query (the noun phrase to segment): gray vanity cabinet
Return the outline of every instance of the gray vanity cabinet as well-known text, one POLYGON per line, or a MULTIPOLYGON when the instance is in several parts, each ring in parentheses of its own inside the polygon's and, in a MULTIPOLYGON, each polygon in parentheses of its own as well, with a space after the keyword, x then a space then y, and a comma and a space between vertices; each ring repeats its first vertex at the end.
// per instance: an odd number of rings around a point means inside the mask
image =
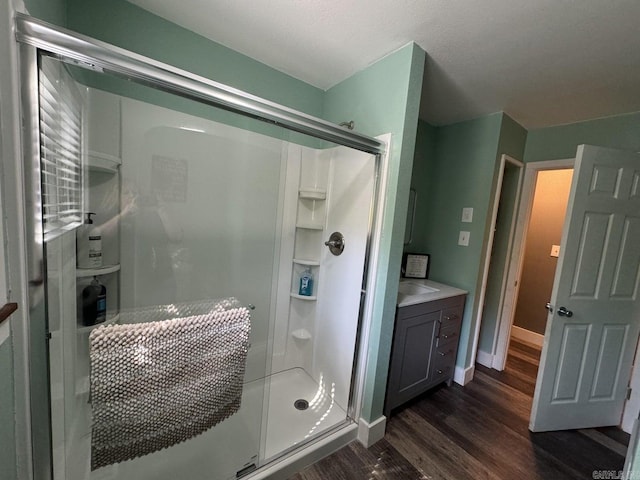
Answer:
POLYGON ((465 299, 465 294, 427 302, 397 308, 395 327, 384 415, 389 416, 391 410, 438 384, 445 382, 450 383, 453 377, 462 317, 465 299))

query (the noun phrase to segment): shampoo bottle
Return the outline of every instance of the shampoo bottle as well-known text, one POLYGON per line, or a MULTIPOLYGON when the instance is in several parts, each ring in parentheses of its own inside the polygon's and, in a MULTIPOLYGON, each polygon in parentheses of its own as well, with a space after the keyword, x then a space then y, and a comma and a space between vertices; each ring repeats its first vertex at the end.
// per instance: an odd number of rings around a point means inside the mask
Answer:
POLYGON ((82 292, 82 319, 83 325, 88 326, 95 325, 102 322, 106 319, 106 287, 100 283, 95 276, 90 285, 84 288, 82 292))
POLYGON ((299 295, 304 296, 312 296, 313 292, 313 275, 310 268, 308 268, 301 274, 300 278, 299 291, 299 295))
POLYGON ((102 266, 102 247, 100 230, 95 226, 92 218, 93 212, 88 212, 84 224, 77 229, 76 236, 77 262, 78 268, 98 268, 102 266))

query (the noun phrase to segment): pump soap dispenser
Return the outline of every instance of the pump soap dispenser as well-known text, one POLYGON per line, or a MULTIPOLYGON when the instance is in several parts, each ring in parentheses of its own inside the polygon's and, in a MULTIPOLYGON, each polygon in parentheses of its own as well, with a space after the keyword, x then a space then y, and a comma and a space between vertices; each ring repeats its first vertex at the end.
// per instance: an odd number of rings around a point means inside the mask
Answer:
POLYGON ((100 283, 95 276, 90 285, 86 286, 82 292, 82 323, 86 326, 91 326, 106 321, 106 287, 100 283))
POLYGON ((91 216, 96 214, 93 212, 86 213, 87 218, 84 220, 84 224, 78 228, 76 234, 77 268, 97 268, 102 267, 102 242, 100 230, 95 226, 91 216))

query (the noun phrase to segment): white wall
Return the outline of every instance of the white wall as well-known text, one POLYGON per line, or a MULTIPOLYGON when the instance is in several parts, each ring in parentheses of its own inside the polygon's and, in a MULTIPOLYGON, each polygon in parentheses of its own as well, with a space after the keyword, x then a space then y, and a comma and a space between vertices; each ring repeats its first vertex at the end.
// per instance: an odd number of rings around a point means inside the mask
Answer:
POLYGON ((272 279, 280 242, 277 218, 281 204, 282 144, 279 140, 128 99, 123 99, 122 178, 121 264, 121 301, 123 310, 143 306, 234 296, 244 305, 253 304, 256 308, 252 312, 251 348, 245 381, 265 377, 267 348, 273 291, 272 279), (182 126, 200 131, 184 130, 182 126))
POLYGON ((252 313, 251 353, 248 360, 247 381, 289 368, 302 367, 317 380, 336 385, 340 406, 347 408, 355 343, 375 166, 374 157, 343 147, 319 150, 284 143, 280 140, 128 99, 122 99, 122 184, 121 273, 121 301, 123 310, 148 305, 234 296, 257 307, 252 313), (297 272, 291 263, 303 244, 296 235, 296 221, 308 204, 297 199, 300 185, 327 188, 326 207, 319 201, 315 219, 324 224, 325 230, 308 233, 318 237, 308 245, 322 262, 314 280, 318 302, 293 301, 288 294, 295 290, 297 272), (334 230, 343 232, 348 240, 344 255, 334 258, 322 244, 334 230), (311 334, 309 341, 293 337, 292 333, 303 328, 311 334), (170 195, 157 191, 162 182, 173 189, 170 195), (174 169, 164 181, 157 169, 174 169))
POLYGON ((348 405, 352 368, 354 359, 366 246, 373 193, 375 161, 373 156, 344 147, 337 147, 321 150, 291 144, 287 150, 287 173, 278 294, 278 305, 275 328, 273 372, 294 368, 302 368, 317 381, 328 395, 332 393, 335 400, 345 411, 348 405), (321 266, 312 268, 314 276, 314 294, 318 301, 308 301, 292 298, 289 293, 297 293, 299 275, 306 267, 302 265, 292 265, 291 258, 319 260, 321 266), (345 236, 346 248, 341 256, 333 256, 323 242, 336 230, 345 236), (298 190, 309 188, 326 189, 326 200, 298 199, 298 190), (317 223, 323 225, 323 230, 296 229, 296 223, 317 223))
POLYGON ((345 410, 348 406, 352 369, 355 351, 363 274, 373 190, 375 160, 373 156, 344 147, 336 147, 323 153, 330 158, 329 185, 327 196, 327 217, 325 237, 338 230, 345 236, 345 248, 341 256, 333 256, 325 246, 322 251, 318 290, 318 302, 314 332, 314 344, 312 374, 318 382, 321 378, 328 393, 333 390, 336 402, 345 410))

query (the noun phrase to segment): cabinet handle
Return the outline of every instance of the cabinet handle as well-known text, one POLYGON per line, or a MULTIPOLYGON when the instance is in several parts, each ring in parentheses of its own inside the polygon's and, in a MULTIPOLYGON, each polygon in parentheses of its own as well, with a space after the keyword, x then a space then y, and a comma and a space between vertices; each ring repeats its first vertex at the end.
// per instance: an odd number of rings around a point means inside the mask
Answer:
POLYGON ((454 320, 458 318, 458 315, 454 314, 450 316, 444 316, 444 319, 448 321, 450 320, 454 320))
POLYGON ((439 352, 437 353, 441 356, 446 356, 448 352, 447 353, 443 352, 439 352))
POLYGON ((443 371, 440 369, 438 369, 437 372, 439 374, 443 374, 443 371))
POLYGON ((453 338, 457 335, 454 333, 453 334, 445 335, 442 336, 443 339, 446 339, 453 338))

